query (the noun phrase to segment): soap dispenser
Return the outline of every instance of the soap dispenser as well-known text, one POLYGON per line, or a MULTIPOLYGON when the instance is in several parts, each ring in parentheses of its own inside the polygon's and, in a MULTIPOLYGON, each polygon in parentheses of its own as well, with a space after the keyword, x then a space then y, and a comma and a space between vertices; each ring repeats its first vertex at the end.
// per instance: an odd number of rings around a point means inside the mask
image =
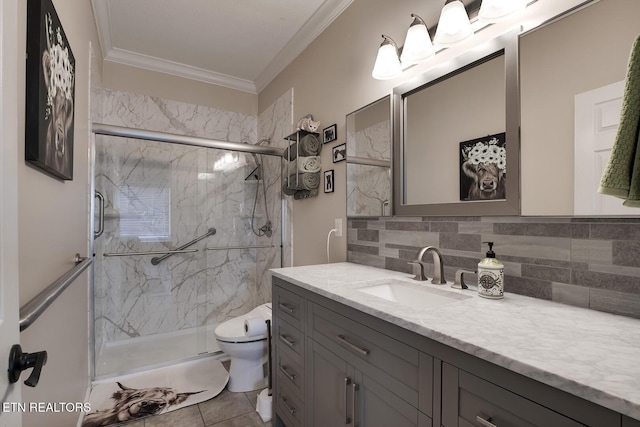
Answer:
POLYGON ((482 242, 488 244, 489 248, 485 258, 478 263, 478 294, 483 297, 487 298, 500 299, 504 297, 504 265, 495 258, 495 254, 492 249, 494 242, 482 242))

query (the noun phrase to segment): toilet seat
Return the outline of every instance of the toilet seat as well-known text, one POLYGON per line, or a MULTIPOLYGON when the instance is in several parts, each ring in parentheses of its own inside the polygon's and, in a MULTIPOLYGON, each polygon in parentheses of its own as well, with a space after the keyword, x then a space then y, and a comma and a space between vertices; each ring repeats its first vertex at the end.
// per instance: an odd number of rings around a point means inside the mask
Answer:
POLYGON ((257 317, 262 317, 266 319, 271 319, 271 304, 269 303, 258 307, 246 314, 238 317, 227 320, 216 327, 214 333, 217 340, 230 343, 247 343, 267 340, 267 335, 266 331, 263 335, 245 336, 244 323, 246 319, 257 317))
POLYGON ((220 341, 232 343, 243 343, 261 341, 266 340, 266 333, 258 336, 246 336, 244 332, 244 324, 245 320, 253 316, 244 315, 239 317, 228 320, 219 325, 215 330, 216 339, 220 341))

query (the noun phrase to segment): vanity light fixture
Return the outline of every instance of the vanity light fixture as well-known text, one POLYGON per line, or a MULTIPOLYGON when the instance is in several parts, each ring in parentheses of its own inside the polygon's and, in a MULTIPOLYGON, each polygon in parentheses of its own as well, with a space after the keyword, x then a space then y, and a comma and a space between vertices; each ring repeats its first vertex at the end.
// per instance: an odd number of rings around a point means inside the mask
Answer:
POLYGON ((472 15, 478 13, 472 25, 465 6, 461 0, 446 0, 445 4, 442 9, 434 38, 432 43, 425 21, 417 15, 411 14, 413 20, 407 32, 404 46, 399 49, 394 41, 386 35, 382 35, 384 40, 380 46, 372 73, 372 77, 379 80, 385 80, 397 77, 406 69, 415 64, 426 61, 441 49, 454 46, 471 36, 475 32, 491 24, 504 20, 538 0, 483 0, 478 8, 476 0, 472 3, 476 6, 472 9, 472 15))
POLYGON ((512 14, 524 9, 527 6, 528 0, 483 0, 478 15, 478 17, 482 22, 493 23, 499 22, 507 18, 512 14))
POLYGON ((413 20, 407 32, 404 45, 402 49, 402 53, 400 58, 402 63, 407 65, 420 63, 425 61, 435 54, 435 49, 431 40, 425 21, 417 15, 411 14, 413 20))
POLYGON ((461 42, 469 37, 474 33, 466 10, 464 4, 459 0, 447 0, 442 10, 434 39, 435 44, 444 47, 451 47, 461 42))
POLYGON ((383 34, 383 41, 380 46, 378 52, 372 73, 372 77, 379 80, 385 80, 394 78, 398 76, 402 73, 402 69, 399 58, 397 45, 391 38, 383 34))

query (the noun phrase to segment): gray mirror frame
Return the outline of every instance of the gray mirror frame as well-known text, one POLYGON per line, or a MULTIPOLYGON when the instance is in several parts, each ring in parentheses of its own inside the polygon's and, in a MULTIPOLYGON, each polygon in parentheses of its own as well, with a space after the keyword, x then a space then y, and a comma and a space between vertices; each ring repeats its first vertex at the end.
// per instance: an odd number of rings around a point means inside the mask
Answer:
POLYGON ((443 66, 427 72, 415 79, 394 88, 392 94, 392 112, 393 180, 392 185, 393 215, 402 216, 483 216, 512 215, 516 216, 520 214, 520 109, 518 43, 520 31, 513 31, 494 39, 457 57, 443 66), (505 199, 493 201, 477 201, 452 203, 419 204, 413 205, 403 204, 405 193, 404 187, 403 150, 404 143, 403 132, 405 125, 404 110, 404 99, 410 93, 434 83, 444 77, 463 71, 479 61, 500 51, 504 51, 505 62, 506 112, 505 124, 508 173, 505 199))

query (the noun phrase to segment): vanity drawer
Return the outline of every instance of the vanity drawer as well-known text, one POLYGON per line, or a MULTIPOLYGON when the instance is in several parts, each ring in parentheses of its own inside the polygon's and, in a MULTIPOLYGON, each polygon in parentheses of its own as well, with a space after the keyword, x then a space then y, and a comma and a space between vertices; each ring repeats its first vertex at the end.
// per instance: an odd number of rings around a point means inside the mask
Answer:
MULTIPOLYGON (((421 376, 419 354, 418 350, 358 322, 352 320, 317 304, 313 304, 310 331, 313 339, 335 353, 342 357, 355 367, 371 376, 412 405, 418 408, 418 397, 419 383, 425 381, 421 376)), ((431 388, 432 378, 428 377, 430 383, 427 387, 431 388)))
POLYGON ((296 392, 297 396, 304 396, 304 372, 303 368, 285 353, 280 352, 277 358, 275 369, 275 374, 279 384, 286 383, 292 390, 296 392))
POLYGON ((277 311, 276 315, 281 319, 284 319, 292 325, 301 330, 304 330, 305 312, 305 302, 303 298, 292 292, 277 286, 273 288, 276 289, 273 309, 277 311))
POLYGON ((462 370, 459 370, 459 396, 458 423, 459 427, 484 426, 492 425, 499 426, 521 427, 542 426, 567 427, 578 427, 584 425, 536 403, 462 370))
POLYGON ((281 320, 277 324, 275 333, 273 339, 277 340, 277 344, 280 354, 286 354, 296 363, 301 366, 304 366, 304 351, 305 345, 304 340, 304 336, 300 330, 292 326, 286 322, 281 320))
POLYGON ((283 419, 287 427, 300 427, 304 425, 304 409, 303 402, 299 399, 298 394, 279 381, 275 401, 275 406, 277 414, 283 419))

